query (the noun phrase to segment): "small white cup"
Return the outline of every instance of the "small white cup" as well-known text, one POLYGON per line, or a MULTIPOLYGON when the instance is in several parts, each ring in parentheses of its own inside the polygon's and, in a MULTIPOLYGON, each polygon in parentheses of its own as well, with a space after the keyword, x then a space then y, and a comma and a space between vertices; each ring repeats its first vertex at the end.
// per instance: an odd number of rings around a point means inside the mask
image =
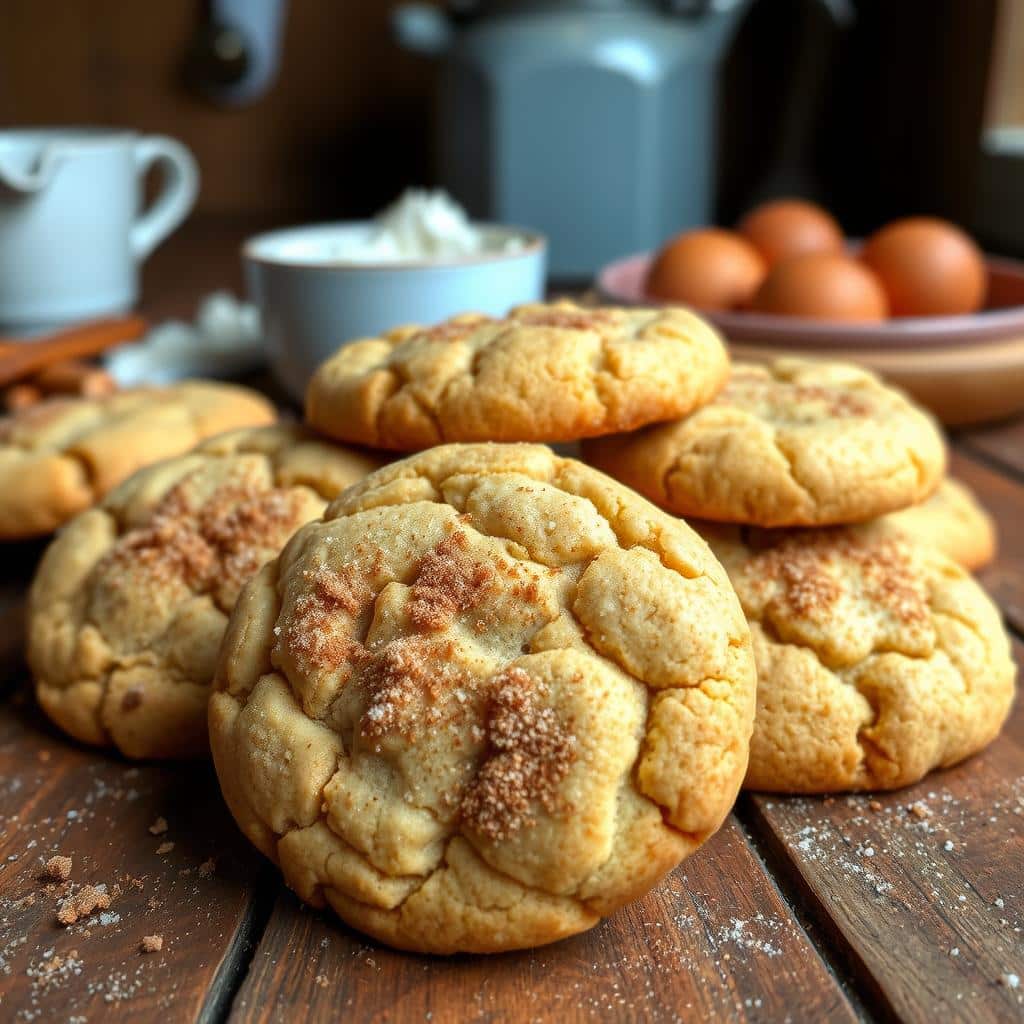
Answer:
POLYGON ((164 136, 141 136, 129 131, 69 127, 0 131, 0 327, 25 333, 131 309, 138 296, 138 266, 184 219, 193 206, 198 190, 198 171, 193 157, 183 145, 164 136), (154 165, 164 171, 161 191, 148 210, 141 212, 144 175, 154 165))

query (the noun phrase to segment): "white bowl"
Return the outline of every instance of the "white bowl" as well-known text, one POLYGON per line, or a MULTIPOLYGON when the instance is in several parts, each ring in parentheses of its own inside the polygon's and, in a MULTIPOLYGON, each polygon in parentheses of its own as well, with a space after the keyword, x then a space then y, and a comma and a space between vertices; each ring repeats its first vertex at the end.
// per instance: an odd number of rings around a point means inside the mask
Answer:
POLYGON ((485 232, 488 251, 479 255, 435 262, 413 261, 368 264, 337 259, 336 251, 369 234, 370 222, 311 225, 262 234, 246 241, 242 252, 249 294, 261 313, 263 332, 272 369, 289 394, 301 402, 308 382, 315 369, 345 343, 410 323, 431 324, 467 310, 500 317, 513 305, 542 299, 545 285, 546 241, 541 235, 527 230, 495 225, 476 225, 485 232), (502 248, 513 239, 523 244, 507 252, 502 248))

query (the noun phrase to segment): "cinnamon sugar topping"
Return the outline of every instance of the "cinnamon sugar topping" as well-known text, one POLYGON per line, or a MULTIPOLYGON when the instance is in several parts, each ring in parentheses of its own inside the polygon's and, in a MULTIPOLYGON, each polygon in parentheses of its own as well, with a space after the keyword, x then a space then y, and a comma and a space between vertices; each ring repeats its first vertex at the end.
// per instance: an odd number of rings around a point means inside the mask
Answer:
POLYGON ((546 694, 546 687, 535 683, 523 669, 517 667, 506 670, 492 680, 486 722, 486 738, 490 748, 490 755, 463 794, 460 809, 464 823, 491 841, 502 841, 524 828, 534 826, 533 805, 538 802, 549 814, 565 813, 565 808, 558 797, 558 788, 576 759, 576 738, 563 727, 553 709, 539 705, 537 698, 546 694))
POLYGON ((443 322, 416 335, 430 341, 459 341, 469 336, 483 325, 498 322, 489 317, 482 315, 478 316, 464 316, 443 322))
POLYGON ((339 612, 356 618, 375 598, 359 563, 346 563, 336 570, 324 564, 303 573, 311 585, 311 590, 300 597, 296 603, 296 614, 288 626, 287 643, 294 654, 321 668, 337 669, 361 652, 362 646, 343 632, 339 633, 335 627, 345 625, 336 621, 339 612))
POLYGON ((364 678, 370 696, 360 726, 363 736, 380 739, 387 735, 400 734, 412 741, 422 728, 436 726, 444 716, 442 707, 448 694, 473 685, 452 663, 456 653, 454 643, 419 637, 394 639, 377 653, 365 652, 369 667, 364 678))
POLYGON ((410 620, 417 629, 438 631, 449 625, 458 614, 478 606, 495 583, 494 570, 489 566, 467 555, 468 540, 464 532, 456 531, 440 542, 422 559, 412 593, 409 609, 410 620))
POLYGON ((754 555, 745 567, 745 573, 753 580, 778 583, 782 588, 783 598, 795 614, 804 618, 815 618, 827 613, 844 592, 845 588, 837 568, 843 564, 854 569, 858 576, 858 590, 864 598, 906 624, 924 621, 929 617, 927 595, 915 574, 905 545, 895 538, 865 541, 846 530, 838 529, 787 535, 776 545, 754 555))
POLYGON ((865 417, 872 413, 872 407, 861 394, 848 388, 816 385, 794 384, 765 377, 759 373, 736 369, 722 395, 725 400, 736 400, 745 405, 751 402, 764 403, 777 418, 791 419, 812 407, 812 418, 826 417, 845 418, 865 417))
POLYGON ((197 509, 188 497, 187 478, 165 495, 146 525, 130 531, 113 547, 104 560, 107 565, 143 567, 157 582, 180 579, 198 593, 226 587, 236 592, 284 542, 295 527, 299 508, 299 492, 274 488, 266 490, 247 483, 230 483, 220 488, 197 509))
POLYGON ((578 330, 599 330, 603 327, 613 326, 616 322, 616 317, 611 311, 599 309, 574 311, 554 309, 543 311, 525 312, 514 317, 515 321, 526 325, 578 330))

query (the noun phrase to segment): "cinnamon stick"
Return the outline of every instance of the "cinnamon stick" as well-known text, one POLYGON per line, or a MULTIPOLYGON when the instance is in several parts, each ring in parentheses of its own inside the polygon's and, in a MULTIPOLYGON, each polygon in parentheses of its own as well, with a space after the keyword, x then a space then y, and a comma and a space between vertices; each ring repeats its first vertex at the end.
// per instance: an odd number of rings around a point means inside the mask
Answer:
POLYGON ((31 384, 22 383, 13 385, 3 391, 3 405, 5 410, 11 414, 27 408, 40 402, 44 396, 40 389, 31 384))
POLYGON ((97 397, 110 394, 116 390, 116 381, 104 368, 78 360, 67 360, 45 368, 28 381, 44 393, 81 395, 87 397, 97 397))
POLYGON ((137 339, 145 333, 148 325, 143 318, 135 316, 122 316, 96 321, 71 328, 37 340, 14 341, 10 339, 0 339, 0 388, 26 377, 36 374, 55 364, 69 360, 93 357, 117 345, 137 339))

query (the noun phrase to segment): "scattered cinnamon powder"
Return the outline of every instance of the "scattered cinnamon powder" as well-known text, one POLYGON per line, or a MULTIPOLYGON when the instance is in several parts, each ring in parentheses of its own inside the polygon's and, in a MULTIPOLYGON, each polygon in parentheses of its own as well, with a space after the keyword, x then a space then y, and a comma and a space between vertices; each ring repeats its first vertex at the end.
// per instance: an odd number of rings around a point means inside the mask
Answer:
POLYGON ((148 831, 155 836, 165 834, 168 830, 168 824, 165 818, 160 816, 150 825, 148 831))
POLYGON ((41 874, 41 878, 48 881, 57 882, 63 882, 69 880, 73 865, 72 857, 61 855, 57 855, 52 857, 47 861, 41 874))
POLYGON ((234 482, 223 485, 197 508, 189 497, 187 477, 167 493, 153 513, 148 523, 125 534, 105 557, 102 564, 116 569, 129 566, 146 569, 155 581, 180 580, 199 593, 222 589, 235 593, 283 543, 295 528, 300 498, 298 491, 276 488, 266 489, 252 482, 234 482))
POLYGON ((480 315, 478 316, 462 316, 458 318, 446 321, 416 334, 415 337, 430 341, 459 341, 470 336, 480 327, 484 325, 499 322, 487 316, 480 315))
POLYGON ((338 611, 355 618, 370 604, 374 596, 363 570, 358 562, 350 562, 335 570, 324 564, 305 572, 304 577, 311 583, 311 590, 300 597, 296 603, 296 613, 288 625, 287 643, 294 654, 321 668, 336 669, 356 658, 362 650, 361 645, 346 634, 335 629, 338 611))
POLYGON ((61 904, 58 910, 57 920, 61 925, 68 926, 90 915, 95 911, 109 909, 111 902, 111 897, 104 889, 87 884, 76 893, 66 898, 61 904))
POLYGON ((838 568, 843 565, 857 572, 859 588, 866 600, 882 608, 903 623, 910 624, 926 620, 929 614, 926 591, 914 572, 906 546, 898 538, 864 539, 848 530, 835 529, 782 534, 782 540, 768 540, 771 546, 754 554, 743 569, 748 578, 759 583, 774 582, 781 585, 782 598, 797 616, 811 618, 826 614, 844 592, 845 586, 838 577, 838 568))
POLYGON ((140 945, 141 952, 145 954, 153 953, 161 951, 163 947, 163 936, 158 933, 153 935, 147 935, 142 938, 140 945))
POLYGON ((360 722, 361 733, 374 739, 397 733, 411 740, 425 727, 433 727, 439 724, 444 714, 442 707, 446 694, 463 692, 467 694, 474 681, 454 665, 456 650, 454 642, 414 636, 399 638, 390 642, 377 652, 365 651, 368 663, 362 680, 368 691, 367 705, 360 722))
POLYGON ((786 420, 797 418, 803 421, 830 418, 852 418, 869 416, 873 410, 871 403, 862 395, 846 386, 833 386, 798 384, 777 380, 752 371, 734 370, 723 394, 724 399, 744 406, 759 405, 768 409, 771 416, 786 420))
POLYGON ((558 798, 558 787, 576 759, 576 738, 563 727, 553 709, 539 705, 537 697, 545 694, 546 688, 533 682, 523 669, 517 667, 506 670, 493 679, 486 721, 486 736, 490 749, 489 755, 462 796, 460 807, 463 822, 489 840, 501 841, 518 831, 536 823, 531 813, 533 803, 539 803, 550 815, 565 811, 558 798))
POLYGON ((616 324, 616 316, 612 311, 599 309, 585 310, 568 310, 548 309, 521 313, 514 316, 516 322, 533 326, 537 326, 577 330, 596 330, 616 324))
POLYGON ((467 555, 468 539, 464 531, 455 531, 439 543, 422 558, 412 590, 409 611, 410 620, 418 630, 439 631, 449 625, 458 614, 478 606, 494 585, 494 570, 488 565, 467 555))

